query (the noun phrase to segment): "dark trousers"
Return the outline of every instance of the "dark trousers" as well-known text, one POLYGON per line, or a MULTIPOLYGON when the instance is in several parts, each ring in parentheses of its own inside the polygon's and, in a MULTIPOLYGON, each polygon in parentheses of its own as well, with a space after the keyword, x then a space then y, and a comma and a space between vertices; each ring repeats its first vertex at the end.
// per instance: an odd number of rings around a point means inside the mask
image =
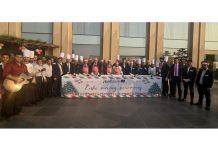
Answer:
POLYGON ((175 92, 174 95, 172 94, 174 90, 173 89, 173 83, 172 79, 170 80, 169 81, 170 92, 170 96, 171 95, 175 96, 175 92))
POLYGON ((55 79, 53 82, 53 96, 58 97, 59 96, 60 98, 61 94, 61 75, 59 78, 58 76, 56 81, 55 79))
POLYGON ((166 82, 165 78, 166 80, 166 77, 162 77, 162 93, 163 95, 167 95, 168 93, 169 88, 168 81, 168 79, 166 82))
POLYGON ((25 104, 27 106, 33 104, 35 104, 37 99, 35 98, 37 97, 36 88, 37 88, 36 84, 31 83, 29 84, 28 84, 24 87, 26 92, 24 93, 25 97, 25 101, 26 99, 25 104))
POLYGON ((1 114, 4 117, 10 117, 19 113, 22 111, 22 108, 26 100, 25 97, 25 92, 28 92, 24 90, 27 88, 25 86, 27 85, 24 85, 22 89, 20 91, 13 93, 11 93, 5 90, 5 91, 2 98, 3 98, 3 100, 1 114))
POLYGON ((36 84, 37 90, 36 88, 37 95, 36 93, 37 99, 38 101, 43 100, 45 97, 45 91, 46 93, 45 88, 46 83, 44 81, 41 76, 37 77, 36 78, 36 84))
POLYGON ((53 89, 52 91, 53 87, 53 81, 52 77, 46 77, 47 81, 46 86, 46 96, 48 97, 52 97, 53 89))
POLYGON ((171 95, 175 96, 176 90, 176 85, 178 89, 178 95, 180 100, 181 98, 182 91, 181 88, 181 77, 173 76, 175 77, 172 77, 171 85, 170 90, 171 88, 171 95))
POLYGON ((198 85, 198 89, 199 97, 198 103, 202 104, 204 96, 205 94, 206 100, 206 107, 210 107, 211 103, 211 94, 210 89, 208 89, 202 85, 198 85))
POLYGON ((194 96, 194 82, 192 81, 187 82, 183 81, 184 91, 184 97, 182 98, 186 99, 187 97, 188 87, 190 91, 190 93, 191 102, 193 102, 194 96))

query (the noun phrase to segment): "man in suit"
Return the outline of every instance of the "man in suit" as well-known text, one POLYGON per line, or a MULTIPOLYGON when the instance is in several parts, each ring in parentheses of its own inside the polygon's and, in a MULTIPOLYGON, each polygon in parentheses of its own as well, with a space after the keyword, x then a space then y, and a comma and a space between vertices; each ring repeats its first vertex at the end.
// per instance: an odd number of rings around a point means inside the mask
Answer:
POLYGON ((208 63, 207 61, 203 61, 202 63, 202 67, 199 71, 197 75, 196 81, 197 89, 198 87, 199 98, 197 103, 194 104, 197 105, 202 106, 203 98, 205 94, 206 100, 206 105, 205 109, 208 110, 210 110, 211 100, 211 93, 210 91, 212 87, 213 83, 213 72, 208 69, 208 63))
POLYGON ((145 75, 146 73, 146 71, 144 67, 142 67, 141 62, 142 61, 139 61, 136 69, 136 74, 139 75, 145 75))
POLYGON ((181 89, 181 79, 182 67, 179 63, 179 62, 178 58, 174 58, 174 63, 175 64, 171 65, 170 70, 170 80, 171 84, 170 91, 171 91, 170 95, 171 97, 175 97, 176 89, 176 85, 178 89, 178 100, 181 101, 182 90, 181 89))
POLYGON ((137 72, 137 68, 136 68, 134 63, 132 59, 130 62, 130 66, 129 66, 127 71, 126 69, 126 75, 130 75, 131 74, 135 75, 137 72))
POLYGON ((70 57, 69 53, 68 55, 67 53, 66 61, 67 62, 63 63, 63 74, 73 74, 73 68, 72 63, 70 57))
POLYGON ((63 74, 63 64, 62 59, 64 58, 60 57, 59 57, 57 61, 57 63, 53 64, 52 69, 52 74, 54 82, 53 83, 53 96, 61 96, 61 77, 63 74))
POLYGON ((192 60, 187 60, 186 65, 187 66, 183 67, 182 72, 182 77, 184 89, 184 96, 182 100, 182 101, 186 101, 186 100, 188 89, 189 86, 190 93, 190 97, 191 99, 190 104, 193 104, 194 94, 194 84, 197 72, 197 69, 196 68, 192 66, 192 60))
POLYGON ((168 94, 169 86, 168 85, 168 81, 170 68, 167 62, 168 60, 168 56, 164 56, 166 57, 164 62, 163 63, 161 67, 161 71, 160 72, 162 79, 162 94, 163 96, 167 96, 168 94))

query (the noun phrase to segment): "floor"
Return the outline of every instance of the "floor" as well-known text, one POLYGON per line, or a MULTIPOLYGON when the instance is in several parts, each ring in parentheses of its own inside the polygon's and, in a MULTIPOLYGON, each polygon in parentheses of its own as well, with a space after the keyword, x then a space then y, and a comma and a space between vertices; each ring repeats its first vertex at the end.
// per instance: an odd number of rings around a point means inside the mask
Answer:
MULTIPOLYGON (((209 111, 204 110, 204 107, 200 107, 188 104, 190 102, 179 102, 174 98, 163 97, 159 98, 128 98, 106 99, 75 99, 53 98, 49 98, 39 103, 38 105, 29 107, 24 107, 24 114, 19 116, 14 116, 10 121, 2 120, 0 122, 0 128, 218 128, 218 94, 216 93, 218 90, 218 85, 217 82, 212 90, 212 103, 211 110, 209 111)), ((196 93, 195 101, 196 103, 198 94, 196 93)))

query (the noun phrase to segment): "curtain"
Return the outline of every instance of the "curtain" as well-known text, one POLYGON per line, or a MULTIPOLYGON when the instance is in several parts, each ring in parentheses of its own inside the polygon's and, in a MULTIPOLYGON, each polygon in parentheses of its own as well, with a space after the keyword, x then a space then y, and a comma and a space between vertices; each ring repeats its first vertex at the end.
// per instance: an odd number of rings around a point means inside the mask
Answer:
POLYGON ((205 42, 205 49, 208 50, 218 50, 218 23, 214 23, 210 22, 211 23, 206 23, 205 42))
POLYGON ((166 22, 164 25, 164 50, 167 50, 171 52, 177 51, 180 48, 188 48, 189 28, 189 23, 187 22, 166 22))
POLYGON ((24 22, 21 24, 22 38, 24 38, 36 40, 46 41, 47 42, 52 43, 53 35, 52 36, 53 30, 53 23, 49 22, 24 22))
POLYGON ((119 55, 124 56, 145 56, 146 46, 146 35, 147 31, 146 22, 121 22, 120 25, 120 44, 119 55))
POLYGON ((121 22, 120 25, 120 36, 129 37, 141 37, 145 38, 146 36, 146 23, 144 22, 134 22, 130 23, 126 22, 121 22))
POLYGON ((99 35, 100 37, 101 33, 101 29, 102 23, 98 22, 75 22, 77 23, 73 23, 73 34, 77 34, 88 35, 99 35))
POLYGON ((87 58, 90 57, 100 56, 101 52, 101 41, 102 27, 102 23, 100 22, 76 22, 74 23, 73 24, 73 41, 72 39, 73 47, 73 53, 83 56, 87 58))

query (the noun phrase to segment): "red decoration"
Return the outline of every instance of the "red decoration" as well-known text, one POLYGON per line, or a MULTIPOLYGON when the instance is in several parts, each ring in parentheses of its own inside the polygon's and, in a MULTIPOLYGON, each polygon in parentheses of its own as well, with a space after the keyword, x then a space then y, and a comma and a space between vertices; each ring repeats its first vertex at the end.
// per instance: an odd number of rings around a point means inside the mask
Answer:
POLYGON ((23 52, 26 48, 27 47, 22 46, 18 48, 20 49, 19 50, 23 52))
POLYGON ((0 48, 1 50, 4 45, 3 43, 0 43, 0 48))
POLYGON ((36 51, 38 55, 42 55, 43 54, 43 50, 41 49, 36 49, 36 51))

